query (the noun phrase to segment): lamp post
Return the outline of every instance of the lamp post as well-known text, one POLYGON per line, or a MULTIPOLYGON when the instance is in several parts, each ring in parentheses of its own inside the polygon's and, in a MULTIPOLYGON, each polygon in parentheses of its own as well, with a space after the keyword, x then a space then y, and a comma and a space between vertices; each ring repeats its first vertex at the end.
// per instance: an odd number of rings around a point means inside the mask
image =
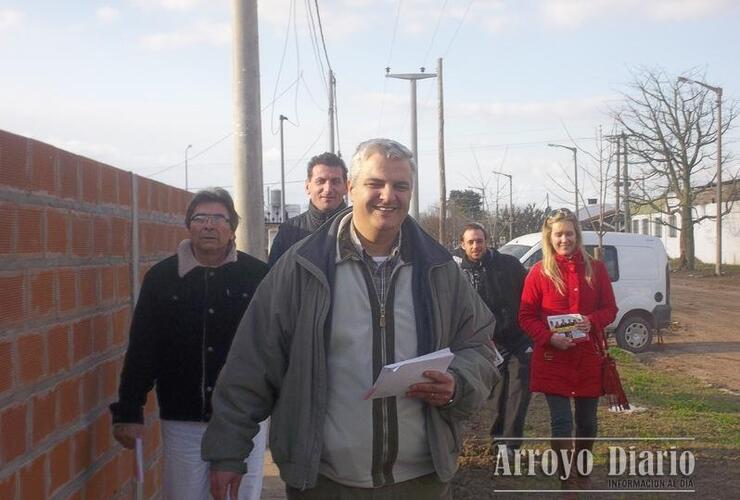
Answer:
POLYGON ((496 171, 492 171, 492 173, 499 175, 507 177, 509 181, 509 241, 513 240, 513 179, 512 175, 501 172, 496 171))
POLYGON ((390 68, 386 68, 386 77, 390 78, 410 80, 411 100, 411 147, 413 156, 416 163, 416 174, 414 177, 414 183, 410 208, 411 215, 415 220, 419 220, 419 166, 417 132, 417 80, 432 78, 438 76, 433 73, 425 73, 422 67, 420 73, 390 74, 390 68))
POLYGON ((722 248, 722 146, 722 109, 721 105, 723 90, 721 87, 715 87, 699 81, 684 77, 677 77, 678 83, 693 83, 701 86, 715 93, 716 97, 718 117, 717 124, 717 171, 716 175, 717 179, 716 186, 717 217, 716 218, 716 252, 715 275, 721 276, 722 248))
POLYGON ((188 177, 188 151, 193 147, 190 143, 185 149, 185 164, 184 162, 185 170, 185 190, 187 191, 189 190, 188 177))
POLYGON ((575 211, 576 219, 579 220, 578 217, 579 206, 578 201, 579 194, 578 190, 577 157, 577 148, 575 147, 567 146, 559 144, 553 144, 551 143, 547 146, 554 147, 558 147, 570 150, 573 154, 574 166, 574 175, 575 195, 574 199, 575 211))

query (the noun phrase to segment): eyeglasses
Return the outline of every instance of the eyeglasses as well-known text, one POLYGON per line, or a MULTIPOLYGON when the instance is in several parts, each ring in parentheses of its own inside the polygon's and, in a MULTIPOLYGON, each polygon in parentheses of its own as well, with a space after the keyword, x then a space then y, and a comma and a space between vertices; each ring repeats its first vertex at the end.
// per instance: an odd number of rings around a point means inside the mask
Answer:
POLYGON ((190 220, 191 224, 200 225, 204 225, 208 222, 215 226, 222 226, 227 224, 231 221, 228 218, 221 214, 205 214, 199 213, 192 216, 190 220))

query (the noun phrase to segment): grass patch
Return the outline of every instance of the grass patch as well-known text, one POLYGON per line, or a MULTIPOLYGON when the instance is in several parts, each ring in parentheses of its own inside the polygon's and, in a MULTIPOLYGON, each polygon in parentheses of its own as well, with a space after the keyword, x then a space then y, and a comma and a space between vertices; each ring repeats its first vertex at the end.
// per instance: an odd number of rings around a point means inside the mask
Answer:
MULTIPOLYGON (((715 263, 705 263, 695 258, 694 269, 693 271, 688 271, 696 274, 709 276, 714 275, 715 269, 715 263)), ((735 275, 740 274, 740 265, 722 264, 722 271, 723 275, 735 275)), ((680 262, 678 258, 669 259, 669 265, 671 270, 679 270, 680 262)))

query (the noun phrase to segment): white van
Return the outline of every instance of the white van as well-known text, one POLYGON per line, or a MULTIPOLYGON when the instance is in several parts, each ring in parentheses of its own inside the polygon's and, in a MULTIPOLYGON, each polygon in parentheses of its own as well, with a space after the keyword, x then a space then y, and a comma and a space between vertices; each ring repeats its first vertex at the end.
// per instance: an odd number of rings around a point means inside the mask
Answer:
MULTIPOLYGON (((654 332, 669 325, 671 320, 670 291, 670 273, 666 251, 660 239, 651 236, 628 233, 608 232, 603 235, 604 261, 611 280, 619 310, 614 322, 607 327, 607 333, 616 332, 616 339, 619 346, 632 352, 643 352, 650 346, 654 332)), ((532 233, 514 239, 499 249, 499 251, 517 257, 528 270, 542 258, 541 233, 532 233)), ((583 231, 584 246, 592 256, 598 244, 598 234, 592 231, 583 231)))

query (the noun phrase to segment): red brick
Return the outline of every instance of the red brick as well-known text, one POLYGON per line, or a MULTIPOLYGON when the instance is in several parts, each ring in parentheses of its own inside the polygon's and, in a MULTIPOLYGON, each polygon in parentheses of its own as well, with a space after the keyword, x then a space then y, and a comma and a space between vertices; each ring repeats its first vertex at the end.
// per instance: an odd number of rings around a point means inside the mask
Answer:
POLYGON ((46 467, 47 455, 42 455, 35 460, 29 465, 22 468, 20 472, 20 496, 24 499, 38 499, 40 500, 48 498, 46 484, 46 475, 45 471, 46 467))
POLYGON ((67 226, 67 218, 65 213, 57 210, 49 209, 46 213, 47 220, 46 227, 46 251, 50 253, 62 254, 66 254, 67 250, 68 231, 67 226))
POLYGON ((157 462, 145 472, 144 489, 144 494, 145 498, 153 498, 161 488, 162 470, 162 464, 161 460, 157 460, 157 462))
POLYGON ((99 400, 98 379, 98 373, 97 369, 92 369, 81 376, 82 396, 82 414, 89 414, 97 405, 99 400))
POLYGON ((113 340, 112 342, 114 346, 119 346, 124 345, 128 337, 128 333, 130 317, 130 307, 126 307, 126 308, 116 311, 113 316, 113 340))
POLYGON ((110 314, 101 314, 93 317, 92 336, 92 345, 93 353, 98 354, 103 353, 109 348, 109 336, 111 319, 110 314))
POLYGON ((79 192, 78 169, 79 171, 79 157, 71 153, 59 150, 59 167, 61 186, 61 196, 65 198, 80 199, 79 192))
POLYGON ((149 196, 151 181, 148 180, 137 175, 136 179, 138 186, 138 206, 139 210, 144 211, 150 211, 149 196))
POLYGON ((73 477, 76 476, 89 467, 93 462, 91 429, 90 427, 86 427, 76 433, 74 437, 74 443, 75 443, 73 459, 72 458, 73 470, 73 477))
POLYGON ((26 417, 27 405, 24 403, 18 403, 5 409, 0 415, 0 428, 2 431, 0 434, 0 463, 7 462, 23 454, 26 450, 26 436, 27 432, 26 417))
POLYGON ((32 413, 33 421, 33 426, 32 437, 34 446, 47 437, 54 430, 55 422, 55 396, 54 392, 49 392, 33 397, 33 409, 32 413))
POLYGON ((91 203, 97 203, 100 198, 100 189, 99 180, 100 172, 99 165, 93 161, 86 158, 81 158, 80 163, 82 175, 82 200, 91 203))
POLYGON ((47 349, 49 364, 49 374, 52 375, 69 368, 70 361, 69 350, 69 329, 67 325, 56 325, 47 332, 47 349))
POLYGON ((24 284, 24 277, 21 275, 0 276, 0 326, 16 323, 24 318, 23 307, 25 293, 24 284))
POLYGON ((112 218, 111 225, 111 254, 117 256, 124 256, 128 255, 129 251, 131 227, 129 221, 121 218, 112 218))
POLYGON ((25 189, 28 184, 26 164, 27 160, 27 139, 23 137, 0 130, 0 185, 5 185, 20 189, 25 189))
POLYGON ((93 252, 97 255, 105 255, 109 254, 111 245, 110 240, 110 223, 105 217, 95 217, 93 224, 93 252))
POLYGON ((77 272, 72 269, 65 269, 58 272, 57 280, 59 289, 59 313, 65 313, 74 310, 77 305, 77 272))
POLYGON ((85 494, 86 498, 93 499, 100 499, 109 498, 109 496, 106 496, 104 486, 104 478, 103 469, 100 469, 93 474, 93 475, 87 482, 85 485, 85 494))
POLYGON ((56 148, 47 144, 33 141, 32 146, 31 177, 31 185, 32 189, 46 192, 51 194, 56 192, 55 179, 55 174, 56 148))
POLYGON ((0 481, 0 498, 4 499, 11 500, 15 498, 16 486, 16 475, 11 475, 0 481))
POLYGON ((73 325, 72 338, 73 350, 73 364, 75 364, 86 358, 92 354, 92 322, 91 318, 85 318, 73 325))
POLYGON ((118 202, 118 170, 109 166, 101 166, 100 170, 101 180, 101 196, 100 201, 104 203, 109 203, 114 204, 118 202))
POLYGON ((80 307, 87 308, 97 305, 97 268, 84 268, 80 270, 80 307))
POLYGON ((58 420, 57 425, 65 425, 74 422, 80 415, 79 378, 74 378, 65 380, 58 384, 55 391, 57 409, 56 414, 58 420))
POLYGON ((115 360, 111 360, 102 365, 101 370, 102 377, 101 386, 101 398, 104 400, 108 400, 116 395, 118 379, 118 367, 115 360))
POLYGON ((17 214, 17 209, 15 204, 4 203, 0 203, 0 236, 0 254, 7 254, 14 253, 16 237, 14 232, 15 230, 17 214))
POLYGON ((111 498, 119 487, 118 464, 119 456, 114 456, 104 465, 103 469, 104 485, 106 498, 111 498))
POLYGON ((54 282, 54 272, 50 271, 45 271, 30 275, 31 304, 30 315, 35 319, 49 315, 54 311, 54 293, 55 289, 54 282))
POLYGON ((129 265, 122 265, 117 267, 117 298, 120 300, 131 300, 131 269, 129 265))
POLYGON ((131 183, 132 174, 128 172, 118 171, 118 203, 121 205, 130 206, 132 201, 131 196, 132 193, 131 188, 132 188, 131 183))
POLYGON ((108 412, 104 412, 95 421, 92 426, 93 444, 93 457, 96 459, 110 449, 112 442, 112 426, 110 414, 108 412))
POLYGON ((88 217, 84 216, 72 217, 72 254, 76 256, 89 257, 92 252, 92 220, 88 217))
POLYGON ((8 341, 9 342, 0 342, 0 394, 13 388, 13 381, 14 365, 12 353, 12 343, 8 341))
POLYGON ((65 499, 68 500, 83 500, 83 492, 84 486, 79 490, 73 493, 65 499))
POLYGON ((19 378, 22 383, 33 383, 40 379, 44 374, 44 337, 40 334, 30 334, 20 337, 17 341, 19 367, 19 378))
POLYGON ((17 218, 17 234, 16 247, 18 253, 27 254, 42 253, 44 248, 42 237, 43 226, 42 226, 43 210, 35 208, 18 207, 17 218))
POLYGON ((110 265, 105 267, 100 270, 100 294, 102 302, 105 304, 111 303, 115 296, 116 280, 116 269, 110 265))
POLYGON ((50 476, 50 494, 53 494, 59 488, 67 483, 71 478, 71 460, 72 444, 71 439, 66 439, 54 447, 49 454, 50 476))

